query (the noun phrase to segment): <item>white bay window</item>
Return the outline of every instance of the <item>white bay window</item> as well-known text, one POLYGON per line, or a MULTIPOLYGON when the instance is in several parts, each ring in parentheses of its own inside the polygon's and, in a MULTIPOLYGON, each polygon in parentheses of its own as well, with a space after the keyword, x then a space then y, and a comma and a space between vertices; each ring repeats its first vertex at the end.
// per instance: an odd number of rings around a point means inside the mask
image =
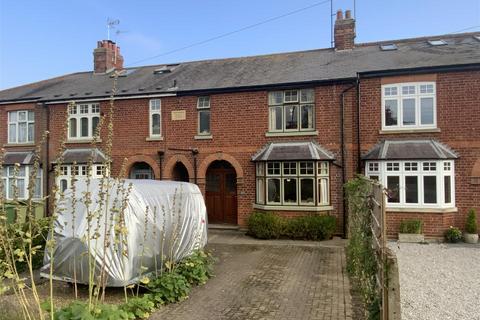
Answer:
POLYGON ((366 175, 372 179, 377 180, 384 185, 387 190, 387 207, 394 208, 451 208, 455 207, 454 176, 454 162, 450 160, 424 160, 420 161, 412 160, 407 160, 403 161, 368 161, 366 164, 366 175))
MULTIPOLYGON (((66 190, 71 188, 74 181, 74 176, 75 179, 80 178, 87 178, 89 172, 88 171, 89 166, 86 164, 75 165, 71 164, 65 164, 60 166, 60 173, 57 179, 57 183, 59 187, 60 191, 64 192, 66 190)), ((98 179, 108 175, 105 165, 101 164, 93 164, 90 171, 90 178, 94 179, 98 179)))
MULTIPOLYGON (((23 200, 28 198, 29 194, 29 182, 34 169, 32 165, 20 165, 17 170, 14 165, 10 165, 2 167, 1 177, 4 189, 3 190, 5 198, 8 200, 18 199, 23 200)), ((32 185, 34 188, 32 196, 32 199, 42 199, 42 170, 39 168, 36 173, 35 180, 32 185)))

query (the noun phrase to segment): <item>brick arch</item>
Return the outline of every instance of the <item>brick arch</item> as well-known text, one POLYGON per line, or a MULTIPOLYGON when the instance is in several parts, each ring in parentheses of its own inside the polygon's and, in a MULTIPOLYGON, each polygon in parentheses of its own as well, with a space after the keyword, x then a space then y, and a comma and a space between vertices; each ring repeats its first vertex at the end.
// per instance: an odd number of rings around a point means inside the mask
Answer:
POLYGON ((169 158, 164 167, 164 171, 163 178, 167 180, 173 179, 172 178, 172 173, 175 166, 177 162, 181 162, 186 168, 188 172, 190 181, 193 181, 194 177, 194 171, 193 167, 191 163, 185 155, 181 154, 175 154, 169 158))
POLYGON ((243 183, 244 174, 242 167, 238 161, 232 156, 228 154, 221 152, 217 152, 219 153, 212 154, 206 157, 202 162, 199 167, 198 173, 198 177, 201 181, 205 181, 206 173, 208 168, 212 162, 219 160, 223 160, 229 162, 236 171, 237 179, 237 185, 243 183))
POLYGON ((125 174, 125 178, 129 178, 129 175, 133 165, 138 162, 144 162, 150 165, 154 173, 155 179, 159 179, 160 175, 159 165, 155 159, 147 155, 137 155, 126 158, 128 159, 127 161, 125 174))

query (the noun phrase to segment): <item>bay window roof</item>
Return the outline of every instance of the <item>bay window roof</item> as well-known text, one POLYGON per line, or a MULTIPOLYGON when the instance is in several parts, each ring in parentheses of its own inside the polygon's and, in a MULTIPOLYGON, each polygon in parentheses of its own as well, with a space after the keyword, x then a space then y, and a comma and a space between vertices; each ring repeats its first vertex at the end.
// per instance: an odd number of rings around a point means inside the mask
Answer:
POLYGON ((259 161, 277 161, 300 160, 323 160, 332 161, 335 159, 333 154, 315 142, 310 142, 273 142, 268 144, 261 149, 252 157, 252 161, 256 162, 259 161))
POLYGON ((386 140, 377 144, 368 152, 362 156, 362 160, 396 160, 419 159, 454 159, 459 158, 457 154, 447 146, 435 140, 386 140))
POLYGON ((13 165, 17 163, 22 165, 28 165, 33 164, 34 158, 34 152, 32 151, 25 151, 19 152, 15 151, 7 151, 9 152, 5 152, 3 162, 4 165, 13 165))
POLYGON ((92 157, 93 163, 104 163, 107 159, 103 152, 96 148, 83 148, 81 149, 68 149, 64 151, 62 164, 69 164, 76 163, 80 164, 83 163, 88 163, 90 158, 92 157))

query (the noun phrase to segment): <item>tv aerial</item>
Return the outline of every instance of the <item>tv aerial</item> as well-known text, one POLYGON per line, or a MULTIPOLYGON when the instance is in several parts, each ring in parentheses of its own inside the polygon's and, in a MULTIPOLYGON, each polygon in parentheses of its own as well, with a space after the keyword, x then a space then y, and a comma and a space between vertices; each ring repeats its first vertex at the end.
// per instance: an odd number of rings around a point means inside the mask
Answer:
POLYGON ((117 25, 119 25, 120 21, 119 19, 115 19, 107 18, 107 40, 110 40, 110 33, 112 29, 116 28, 117 25))

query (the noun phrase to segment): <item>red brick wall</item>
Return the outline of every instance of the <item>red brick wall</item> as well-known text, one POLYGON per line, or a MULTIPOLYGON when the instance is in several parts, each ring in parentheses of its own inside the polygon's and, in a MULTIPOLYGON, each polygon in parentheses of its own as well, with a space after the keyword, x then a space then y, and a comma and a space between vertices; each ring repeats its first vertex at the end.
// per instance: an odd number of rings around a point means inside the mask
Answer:
MULTIPOLYGON (((442 236, 444 230, 453 225, 463 229, 468 209, 475 208, 480 212, 480 185, 471 184, 471 176, 474 164, 480 157, 480 121, 479 112, 480 90, 480 71, 470 72, 452 72, 436 74, 437 108, 437 126, 441 132, 424 133, 380 134, 381 126, 381 78, 362 80, 360 89, 361 93, 361 110, 360 115, 361 125, 361 145, 362 153, 366 152, 375 144, 384 139, 409 138, 435 139, 447 145, 459 154, 459 158, 455 162, 455 169, 456 205, 459 211, 455 213, 406 213, 392 212, 388 213, 388 220, 389 236, 397 235, 400 221, 404 219, 419 218, 423 220, 425 233, 430 236, 442 236)), ((411 77, 410 81, 416 81, 415 77, 411 77)), ((387 77, 386 81, 392 81, 387 77)))

